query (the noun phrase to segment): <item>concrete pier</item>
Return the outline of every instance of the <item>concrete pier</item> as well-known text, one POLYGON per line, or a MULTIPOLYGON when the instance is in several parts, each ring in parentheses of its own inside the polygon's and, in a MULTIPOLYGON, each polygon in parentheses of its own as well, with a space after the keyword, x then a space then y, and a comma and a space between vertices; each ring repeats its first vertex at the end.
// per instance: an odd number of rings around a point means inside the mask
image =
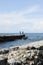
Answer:
POLYGON ((25 34, 21 35, 17 35, 9 36, 0 36, 0 42, 4 42, 13 41, 19 39, 24 39, 25 38, 25 34))

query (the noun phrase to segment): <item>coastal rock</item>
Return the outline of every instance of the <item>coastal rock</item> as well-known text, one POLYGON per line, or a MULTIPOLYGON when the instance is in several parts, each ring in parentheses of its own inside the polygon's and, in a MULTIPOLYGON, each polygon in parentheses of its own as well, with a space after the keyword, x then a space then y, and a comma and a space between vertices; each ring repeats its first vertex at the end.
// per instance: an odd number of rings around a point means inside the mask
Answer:
POLYGON ((39 58, 43 59, 43 50, 40 50, 38 56, 39 58))
POLYGON ((30 50, 30 49, 29 45, 26 49, 29 50, 30 50))
POLYGON ((20 48, 18 47, 13 47, 12 50, 18 50, 20 48))
POLYGON ((4 49, 0 50, 0 54, 7 54, 9 51, 9 49, 5 48, 7 49, 4 49))
POLYGON ((14 58, 9 59, 8 62, 7 60, 8 64, 14 65, 15 63, 15 62, 14 58))
POLYGON ((43 50, 43 46, 41 46, 37 49, 42 50, 43 50))
POLYGON ((18 60, 18 61, 15 62, 16 65, 22 65, 22 62, 18 60))
MULTIPOLYGON (((43 50, 42 49, 43 49, 43 46, 39 46, 37 48, 39 48, 37 51, 36 47, 34 47, 34 45, 30 46, 28 44, 24 46, 15 46, 15 47, 11 47, 10 49, 2 49, 2 50, 0 50, 0 65, 2 65, 3 64, 3 65, 6 65, 7 64, 7 65, 43 65, 43 50), (41 49, 41 50, 40 49, 41 49), (7 59, 8 58, 8 59, 7 59), (5 63, 5 64, 4 64, 5 63)), ((37 44, 36 45, 37 46, 37 44)), ((31 45, 31 44, 30 45, 31 45)), ((41 45, 41 44, 40 45, 41 45)))
POLYGON ((35 50, 36 49, 33 45, 33 47, 31 47, 31 50, 35 50))
POLYGON ((7 58, 0 56, 0 65, 6 65, 7 63, 7 58))

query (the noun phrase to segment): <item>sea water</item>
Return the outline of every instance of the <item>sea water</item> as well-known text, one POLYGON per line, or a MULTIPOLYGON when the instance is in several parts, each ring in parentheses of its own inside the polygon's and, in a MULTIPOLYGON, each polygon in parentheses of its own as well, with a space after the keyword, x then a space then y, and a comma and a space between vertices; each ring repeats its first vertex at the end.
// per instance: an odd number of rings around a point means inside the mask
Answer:
MULTIPOLYGON (((23 39, 19 40, 21 39, 9 42, 6 42, 0 43, 0 48, 8 48, 13 46, 17 46, 30 43, 31 42, 40 41, 38 40, 43 40, 43 33, 25 33, 25 35, 29 38, 25 39, 23 39)), ((0 33, 0 36, 13 35, 17 35, 19 33, 13 34, 15 33, 5 33, 7 34, 3 33, 0 33)))

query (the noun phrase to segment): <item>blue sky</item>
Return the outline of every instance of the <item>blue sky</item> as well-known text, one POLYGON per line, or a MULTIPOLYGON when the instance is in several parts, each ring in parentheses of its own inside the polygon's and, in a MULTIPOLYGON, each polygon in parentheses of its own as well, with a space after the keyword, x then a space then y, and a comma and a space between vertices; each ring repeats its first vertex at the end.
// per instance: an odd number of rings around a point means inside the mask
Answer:
POLYGON ((43 33, 43 0, 0 0, 0 33, 19 33, 17 32, 22 31, 32 33, 43 33))

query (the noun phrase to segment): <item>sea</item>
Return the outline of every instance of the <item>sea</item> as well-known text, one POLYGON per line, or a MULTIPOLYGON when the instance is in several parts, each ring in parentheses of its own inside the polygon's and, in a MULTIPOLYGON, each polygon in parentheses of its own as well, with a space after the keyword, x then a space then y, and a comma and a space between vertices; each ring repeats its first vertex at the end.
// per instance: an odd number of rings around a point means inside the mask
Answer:
MULTIPOLYGON (((25 33, 25 35, 29 38, 25 39, 20 39, 13 41, 0 43, 0 49, 3 48, 8 48, 13 46, 17 46, 25 44, 28 44, 32 42, 43 40, 43 33, 25 33)), ((0 33, 0 36, 13 35, 18 35, 20 33, 0 33)))

